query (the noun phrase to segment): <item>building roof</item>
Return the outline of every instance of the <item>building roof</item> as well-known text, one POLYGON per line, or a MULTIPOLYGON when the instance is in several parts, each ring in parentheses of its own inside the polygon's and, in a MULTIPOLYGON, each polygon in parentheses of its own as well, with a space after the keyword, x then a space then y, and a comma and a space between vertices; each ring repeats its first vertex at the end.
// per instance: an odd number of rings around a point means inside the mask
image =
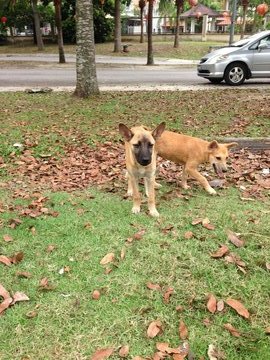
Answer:
POLYGON ((181 14, 180 17, 183 18, 193 17, 197 17, 197 13, 201 13, 201 16, 206 15, 207 15, 211 17, 216 17, 220 16, 220 13, 204 5, 200 4, 198 4, 187 11, 181 14))

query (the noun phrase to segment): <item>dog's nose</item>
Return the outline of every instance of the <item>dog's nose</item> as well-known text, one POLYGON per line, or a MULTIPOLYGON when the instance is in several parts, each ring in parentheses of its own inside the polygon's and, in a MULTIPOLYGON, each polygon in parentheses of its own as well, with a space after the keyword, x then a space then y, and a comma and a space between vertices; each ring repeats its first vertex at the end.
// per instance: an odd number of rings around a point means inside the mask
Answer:
POLYGON ((142 159, 141 165, 145 166, 149 164, 150 164, 150 159, 142 159))
POLYGON ((227 168, 223 168, 222 171, 222 172, 226 173, 224 172, 227 172, 227 168))

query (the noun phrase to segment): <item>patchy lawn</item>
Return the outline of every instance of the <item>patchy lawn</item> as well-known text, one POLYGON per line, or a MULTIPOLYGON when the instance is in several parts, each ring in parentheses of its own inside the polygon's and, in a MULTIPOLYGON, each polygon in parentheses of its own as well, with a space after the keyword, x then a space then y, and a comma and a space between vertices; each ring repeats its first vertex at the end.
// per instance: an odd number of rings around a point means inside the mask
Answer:
MULTIPOLYGON (((119 359, 119 349, 130 359, 152 359, 155 352, 157 360, 165 353, 173 359, 173 348, 190 358, 207 359, 208 346, 213 344, 218 352, 218 359, 240 360, 269 358, 269 242, 269 151, 254 153, 238 148, 232 153, 230 170, 216 197, 211 197, 192 180, 192 189, 185 191, 177 186, 181 168, 159 159, 158 180, 164 185, 157 193, 159 219, 152 219, 147 214, 146 203, 138 217, 131 214, 131 200, 126 198, 123 145, 117 130, 119 121, 131 125, 142 123, 152 127, 165 120, 168 128, 201 137, 252 136, 268 136, 270 92, 232 90, 219 92, 145 92, 109 93, 87 100, 78 100, 67 94, 1 94, 0 190, 0 295, 4 301, 0 305, 2 311, 0 332, 1 340, 0 358, 5 360, 16 359, 91 359, 97 349, 105 349, 112 359, 119 359)), ((212 171, 208 166, 201 168, 211 180, 216 179, 212 171)))

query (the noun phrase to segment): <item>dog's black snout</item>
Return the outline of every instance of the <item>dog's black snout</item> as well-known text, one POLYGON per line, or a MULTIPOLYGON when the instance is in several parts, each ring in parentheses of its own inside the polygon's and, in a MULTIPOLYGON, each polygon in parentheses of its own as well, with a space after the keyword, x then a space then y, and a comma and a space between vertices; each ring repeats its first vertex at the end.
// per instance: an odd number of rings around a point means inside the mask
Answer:
POLYGON ((150 164, 151 163, 151 159, 145 158, 143 159, 141 159, 141 165, 145 166, 150 164))
POLYGON ((227 171, 227 169, 222 169, 222 172, 226 173, 227 171))

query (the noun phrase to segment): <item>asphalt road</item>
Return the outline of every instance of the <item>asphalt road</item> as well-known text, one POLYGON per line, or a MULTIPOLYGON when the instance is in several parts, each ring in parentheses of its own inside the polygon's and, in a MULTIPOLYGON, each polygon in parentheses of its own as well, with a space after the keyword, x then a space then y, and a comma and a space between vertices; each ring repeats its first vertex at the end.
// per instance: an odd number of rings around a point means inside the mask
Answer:
MULTIPOLYGON (((102 90, 114 88, 119 89, 146 89, 150 88, 159 89, 196 89, 227 88, 226 84, 214 85, 207 80, 200 78, 196 75, 196 68, 195 64, 184 60, 175 61, 170 59, 154 62, 158 65, 150 66, 146 66, 143 59, 129 59, 108 57, 98 58, 97 65, 97 75, 100 88, 102 90)), ((0 56, 0 86, 1 90, 15 88, 51 87, 54 88, 70 88, 75 87, 76 81, 75 58, 70 58, 68 64, 57 64, 55 56, 43 58, 37 56, 27 57, 11 56, 0 56)), ((270 79, 247 80, 240 88, 270 88, 270 79)))

